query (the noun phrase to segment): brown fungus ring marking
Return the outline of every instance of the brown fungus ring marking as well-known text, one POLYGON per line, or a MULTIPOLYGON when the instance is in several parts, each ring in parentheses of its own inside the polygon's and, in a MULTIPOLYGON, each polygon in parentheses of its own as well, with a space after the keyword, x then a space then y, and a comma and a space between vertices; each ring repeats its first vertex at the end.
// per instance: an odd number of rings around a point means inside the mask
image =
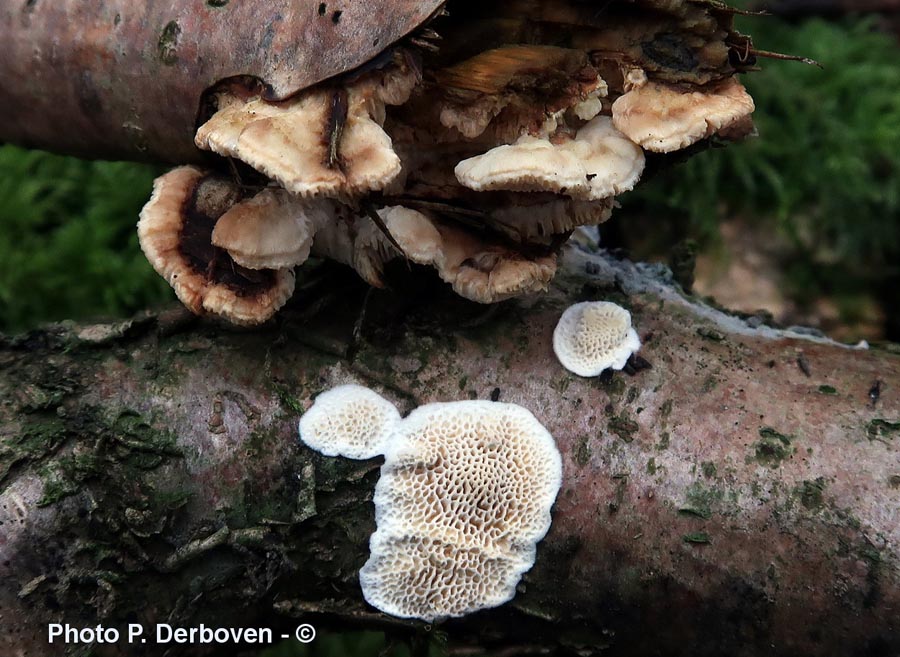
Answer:
POLYGON ((236 324, 256 324, 266 321, 290 298, 294 288, 293 269, 251 269, 236 263, 226 251, 214 245, 211 237, 218 219, 239 199, 240 193, 235 184, 194 167, 186 166, 174 169, 155 181, 153 195, 142 211, 138 225, 138 233, 141 247, 154 269, 169 282, 184 305, 196 314, 213 314, 221 316, 236 324))
POLYGON ((553 438, 528 410, 518 405, 479 400, 428 404, 418 408, 402 421, 394 407, 371 390, 350 384, 322 393, 300 421, 300 439, 323 453, 359 458, 384 453, 385 459, 374 495, 377 528, 370 540, 370 557, 359 573, 365 600, 380 610, 393 616, 422 619, 430 622, 504 604, 513 598, 519 578, 534 565, 537 543, 546 535, 551 523, 550 511, 562 482, 561 456, 553 438))

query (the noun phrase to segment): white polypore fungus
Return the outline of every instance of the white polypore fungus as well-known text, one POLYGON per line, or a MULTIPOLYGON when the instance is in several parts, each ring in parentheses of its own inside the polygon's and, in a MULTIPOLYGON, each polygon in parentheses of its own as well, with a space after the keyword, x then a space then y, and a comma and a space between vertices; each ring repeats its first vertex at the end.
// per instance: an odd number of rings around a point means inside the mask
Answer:
POLYGON ((460 184, 476 191, 503 190, 525 192, 553 192, 584 200, 597 200, 613 196, 633 188, 642 174, 645 160, 642 150, 614 127, 609 117, 597 116, 584 125, 573 138, 557 144, 549 139, 524 135, 515 144, 498 146, 481 155, 461 161, 454 169, 460 184))
POLYGON ((681 149, 748 119, 754 110, 754 101, 736 78, 733 77, 702 91, 685 92, 673 86, 655 82, 651 82, 635 87, 618 98, 611 106, 614 126, 632 140, 647 150, 657 152, 669 152, 681 149))
POLYGON ((561 484, 561 459, 553 438, 528 410, 516 405, 481 401, 428 404, 415 410, 399 426, 389 445, 375 495, 377 529, 370 542, 371 557, 359 574, 364 596, 374 606, 395 616, 428 619, 459 616, 511 600, 518 580, 534 563, 536 544, 550 528, 550 510, 561 484))
POLYGON ((505 603, 513 597, 521 575, 534 565, 537 544, 550 528, 550 512, 562 481, 561 457, 552 437, 528 410, 513 404, 473 401, 428 404, 415 410, 402 421, 393 406, 372 392, 358 386, 342 386, 319 396, 299 424, 303 442, 325 453, 350 456, 360 442, 368 444, 361 457, 373 456, 378 444, 386 456, 374 497, 377 528, 370 541, 370 557, 360 572, 360 583, 367 602, 393 616, 431 620, 458 616, 505 603), (361 416, 362 398, 376 410, 361 416))
POLYGON ((312 219, 308 215, 316 209, 282 189, 266 188, 250 199, 235 204, 218 219, 212 234, 212 244, 227 250, 229 254, 238 264, 251 269, 278 269, 296 266, 306 261, 309 256, 315 229, 312 219))
POLYGON ((400 419, 400 414, 394 405, 370 389, 357 385, 349 384, 334 388, 318 396, 313 405, 302 417, 299 424, 300 438, 306 445, 327 456, 341 456, 357 459, 368 459, 382 454, 386 451, 387 442, 400 419))
POLYGON ((630 355, 640 348, 639 337, 631 325, 631 315, 627 310, 611 302, 579 302, 567 309, 561 317, 553 334, 553 349, 560 363, 568 370, 580 376, 596 376, 608 368, 620 370, 624 367, 630 355))

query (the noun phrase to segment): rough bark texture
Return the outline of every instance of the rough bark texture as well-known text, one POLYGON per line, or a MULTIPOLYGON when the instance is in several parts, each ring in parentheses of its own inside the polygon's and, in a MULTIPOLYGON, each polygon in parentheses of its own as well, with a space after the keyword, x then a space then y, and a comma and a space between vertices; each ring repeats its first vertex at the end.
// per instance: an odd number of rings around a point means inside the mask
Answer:
MULTIPOLYGON (((552 293, 486 309, 423 286, 403 293, 368 292, 336 275, 310 281, 288 312, 266 329, 240 333, 194 320, 178 310, 114 325, 50 327, 0 344, 0 655, 62 654, 46 644, 46 621, 86 626, 127 622, 292 627, 302 620, 320 627, 371 627, 415 636, 431 628, 387 618, 363 604, 357 580, 374 524, 371 498, 379 464, 321 457, 297 444, 296 421, 320 391, 353 380, 373 387, 407 411, 429 401, 495 397, 529 407, 557 439, 564 457, 564 479, 548 537, 538 546, 538 561, 509 605, 441 625, 453 646, 558 651, 562 654, 667 655, 894 655, 900 650, 899 470, 896 439, 900 429, 900 357, 886 350, 850 349, 822 339, 750 325, 684 297, 655 269, 571 249, 552 293), (561 310, 573 301, 608 298, 631 307, 649 368, 586 380, 567 373, 551 354, 550 337, 561 310)), ((94 646, 98 654, 158 654, 166 648, 148 645, 94 646)))
POLYGON ((0 94, 0 139, 92 158, 136 159, 180 163, 199 160, 203 154, 192 144, 204 92, 216 84, 234 77, 249 77, 264 82, 268 98, 281 99, 322 80, 356 68, 423 23, 440 4, 433 0, 373 0, 335 3, 316 0, 268 0, 264 2, 216 0, 179 1, 161 0, 3 0, 0 4, 0 34, 4 35, 4 54, 0 61, 0 94))

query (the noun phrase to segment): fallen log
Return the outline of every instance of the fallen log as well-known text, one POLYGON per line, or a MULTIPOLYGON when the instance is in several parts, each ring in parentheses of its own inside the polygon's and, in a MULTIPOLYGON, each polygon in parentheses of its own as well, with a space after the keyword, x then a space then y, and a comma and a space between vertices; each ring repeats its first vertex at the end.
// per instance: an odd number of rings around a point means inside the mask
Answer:
MULTIPOLYGON (((48 623, 119 628, 124 636, 129 622, 146 627, 147 644, 93 643, 97 655, 163 654, 173 646, 156 644, 150 629, 161 622, 176 627, 266 627, 288 632, 303 622, 320 629, 374 628, 417 641, 438 634, 460 655, 473 648, 506 654, 751 655, 888 655, 900 651, 900 534, 897 435, 900 430, 900 358, 889 350, 857 348, 727 315, 683 294, 667 280, 667 271, 569 247, 562 273, 550 293, 484 308, 435 289, 422 276, 406 277, 403 292, 372 291, 332 273, 307 279, 300 296, 276 322, 249 333, 196 319, 179 309, 112 324, 51 326, 0 342, 0 610, 0 652, 5 655, 77 654, 85 645, 48 645, 48 623), (390 618, 364 605, 357 578, 374 524, 371 497, 380 462, 321 457, 297 443, 297 420, 319 392, 353 380, 374 388, 407 411, 429 401, 487 397, 525 405, 550 430, 563 453, 563 485, 553 511, 553 523, 512 603, 434 627, 390 618), (609 298, 630 308, 644 345, 629 372, 586 380, 566 372, 554 358, 549 337, 563 308, 577 300, 609 298)), ((215 645, 216 655, 239 650, 235 645, 215 645)))

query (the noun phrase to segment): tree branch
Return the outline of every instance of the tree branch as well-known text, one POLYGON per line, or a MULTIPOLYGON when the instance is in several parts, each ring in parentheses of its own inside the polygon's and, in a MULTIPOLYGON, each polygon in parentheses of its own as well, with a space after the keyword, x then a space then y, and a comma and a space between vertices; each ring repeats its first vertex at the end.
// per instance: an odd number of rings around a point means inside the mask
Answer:
MULTIPOLYGON (((319 392, 350 380, 377 388, 406 412, 423 402, 494 396, 529 407, 555 437, 564 455, 564 482, 553 515, 553 525, 515 599, 503 607, 441 625, 456 652, 475 645, 516 654, 596 654, 611 648, 628 655, 821 655, 888 654, 900 648, 899 475, 896 440, 900 426, 900 357, 883 350, 849 348, 818 338, 748 324, 684 296, 665 281, 665 271, 571 248, 565 254, 564 272, 549 294, 506 303, 490 311, 462 301, 419 276, 403 276, 416 289, 371 292, 333 272, 311 280, 286 313, 263 330, 241 332, 193 319, 179 309, 114 325, 56 325, 0 344, 0 562, 2 566, 0 653, 47 654, 47 622, 80 626, 142 624, 293 627, 299 620, 324 626, 380 628, 403 637, 435 630, 385 616, 364 605, 357 580, 374 524, 371 498, 379 464, 321 457, 297 444, 297 420, 319 392), (587 380, 570 375, 554 359, 549 338, 563 308, 574 301, 599 298, 612 299, 631 308, 649 368, 587 380)), ((125 642, 94 647, 100 655, 135 654, 125 642)), ((147 642, 146 655, 166 651, 147 642)))

